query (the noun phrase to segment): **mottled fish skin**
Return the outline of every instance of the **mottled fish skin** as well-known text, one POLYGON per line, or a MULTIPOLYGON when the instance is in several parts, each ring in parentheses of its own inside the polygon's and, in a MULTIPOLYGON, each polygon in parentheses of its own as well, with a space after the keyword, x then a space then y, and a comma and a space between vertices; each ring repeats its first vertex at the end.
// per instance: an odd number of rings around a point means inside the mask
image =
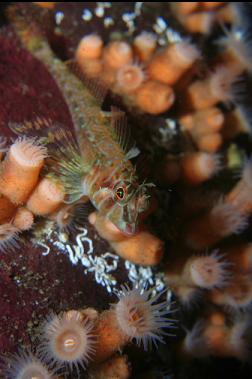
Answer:
POLYGON ((46 66, 61 90, 67 104, 73 120, 77 140, 77 144, 71 142, 67 135, 62 140, 56 161, 57 173, 65 186, 69 202, 77 201, 84 196, 88 197, 96 208, 107 217, 125 234, 134 234, 137 229, 139 214, 147 209, 148 201, 147 188, 152 185, 144 183, 140 185, 133 165, 130 160, 138 154, 136 147, 126 151, 126 144, 120 124, 124 116, 118 111, 107 113, 101 111, 100 102, 89 90, 77 76, 73 74, 67 65, 57 58, 35 24, 27 21, 25 15, 18 11, 13 6, 9 12, 9 16, 24 46, 46 66))

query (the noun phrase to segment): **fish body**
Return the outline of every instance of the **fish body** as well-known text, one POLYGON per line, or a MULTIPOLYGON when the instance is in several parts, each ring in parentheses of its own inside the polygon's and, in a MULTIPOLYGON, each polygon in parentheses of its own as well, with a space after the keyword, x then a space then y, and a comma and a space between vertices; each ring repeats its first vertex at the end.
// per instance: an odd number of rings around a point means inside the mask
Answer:
MULTIPOLYGON (((56 149, 53 169, 64 185, 67 196, 67 201, 71 203, 78 201, 84 196, 88 197, 98 211, 110 219, 114 225, 126 234, 134 234, 137 229, 139 214, 147 209, 148 201, 147 188, 150 184, 140 184, 137 177, 135 168, 130 160, 140 152, 134 147, 127 151, 127 139, 124 128, 125 118, 121 111, 102 112, 101 105, 102 90, 98 89, 98 96, 94 96, 89 89, 71 70, 69 66, 56 57, 52 51, 47 41, 33 23, 28 23, 23 15, 15 11, 15 7, 11 9, 10 18, 24 46, 46 66, 61 90, 71 114, 75 130, 75 137, 69 136, 62 132, 55 138, 59 148, 56 149)), ((48 129, 48 135, 55 137, 48 129)))

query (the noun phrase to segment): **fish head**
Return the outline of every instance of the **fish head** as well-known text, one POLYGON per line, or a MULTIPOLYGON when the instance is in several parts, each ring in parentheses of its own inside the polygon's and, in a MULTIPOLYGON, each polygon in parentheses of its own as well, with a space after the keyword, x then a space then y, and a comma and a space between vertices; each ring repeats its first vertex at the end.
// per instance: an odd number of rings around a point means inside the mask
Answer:
POLYGON ((132 235, 136 233, 138 229, 139 219, 140 214, 148 209, 149 205, 149 196, 147 193, 147 188, 150 184, 143 184, 141 185, 124 180, 118 180, 113 187, 102 187, 94 196, 96 208, 106 217, 122 232, 126 235, 132 235))

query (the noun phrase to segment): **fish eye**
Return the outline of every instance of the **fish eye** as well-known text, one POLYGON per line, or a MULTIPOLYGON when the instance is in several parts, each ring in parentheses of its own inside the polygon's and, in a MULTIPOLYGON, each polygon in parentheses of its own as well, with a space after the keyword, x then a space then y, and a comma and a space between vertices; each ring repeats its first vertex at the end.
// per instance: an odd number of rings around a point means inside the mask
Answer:
POLYGON ((119 200, 123 200, 125 196, 125 189, 122 187, 118 187, 116 190, 116 196, 119 200))

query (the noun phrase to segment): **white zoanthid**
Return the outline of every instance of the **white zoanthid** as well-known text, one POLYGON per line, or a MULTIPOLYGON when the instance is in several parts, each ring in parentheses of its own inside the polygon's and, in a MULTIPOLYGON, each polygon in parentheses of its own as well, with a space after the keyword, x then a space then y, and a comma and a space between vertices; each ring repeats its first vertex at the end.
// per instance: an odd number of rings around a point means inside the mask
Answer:
POLYGON ((92 332, 93 328, 93 324, 89 319, 84 317, 79 311, 72 311, 70 312, 65 312, 59 315, 54 314, 42 325, 41 336, 41 342, 38 348, 38 353, 40 358, 47 363, 49 367, 55 368, 56 370, 67 367, 72 371, 74 369, 79 370, 79 366, 85 368, 91 359, 92 354, 94 354, 96 340, 92 332))
POLYGON ((211 350, 206 338, 204 336, 205 324, 203 320, 199 320, 192 326, 194 327, 190 330, 186 330, 186 335, 183 341, 182 350, 187 354, 191 356, 199 358, 199 357, 203 357, 208 356, 211 352, 211 350))
POLYGON ((156 48, 157 42, 157 38, 155 34, 144 31, 142 33, 136 36, 133 43, 134 49, 135 49, 137 54, 142 61, 146 61, 150 59, 156 48))
POLYGON ((175 290, 176 295, 177 295, 182 306, 187 309, 190 310, 193 308, 198 306, 203 297, 204 292, 201 288, 186 286, 178 286, 175 290))
POLYGON ((231 69, 223 65, 219 65, 219 66, 215 68, 215 70, 211 76, 210 81, 210 88, 212 93, 214 97, 220 101, 227 102, 232 101, 233 99, 232 86, 237 80, 238 76, 238 74, 231 69))
POLYGON ((12 250, 10 251, 17 249, 18 232, 20 231, 19 229, 10 223, 6 223, 1 225, 0 226, 0 251, 2 251, 4 252, 8 250, 12 250))
POLYGON ((252 162, 250 159, 244 166, 242 173, 242 176, 240 180, 227 196, 227 200, 240 210, 242 214, 249 214, 251 213, 252 205, 251 195, 252 183, 252 162))
POLYGON ((25 165, 36 166, 40 164, 42 160, 46 158, 47 156, 47 151, 46 147, 42 144, 39 138, 35 138, 19 137, 11 147, 11 151, 15 157, 20 163, 25 165))
POLYGON ((20 207, 17 211, 12 222, 15 227, 22 231, 30 230, 32 228, 34 221, 34 215, 29 210, 24 207, 20 207))
POLYGON ((231 52, 231 53, 240 65, 240 69, 241 73, 242 71, 248 69, 250 72, 252 68, 251 65, 251 53, 250 49, 251 41, 251 37, 247 36, 246 33, 245 33, 240 30, 236 30, 232 29, 229 32, 226 28, 225 31, 225 37, 222 38, 219 43, 220 43, 221 47, 224 46, 227 50, 231 52))
POLYGON ((117 71, 116 80, 117 80, 117 84, 120 90, 125 93, 129 93, 135 91, 143 82, 145 78, 145 75, 142 67, 139 65, 135 63, 131 63, 123 66, 117 71))
POLYGON ((89 209, 85 203, 81 204, 77 203, 78 204, 65 204, 57 211, 53 214, 52 213, 51 217, 56 223, 56 224, 60 231, 70 232, 76 229, 78 226, 83 225, 83 222, 87 219, 88 213, 88 209, 89 209))
POLYGON ((221 157, 217 154, 212 154, 204 152, 195 152, 189 153, 184 155, 183 159, 181 160, 181 164, 183 175, 186 180, 187 181, 192 184, 198 184, 207 180, 208 180, 215 175, 221 170, 221 157))
POLYGON ((250 360, 251 344, 251 320, 249 314, 243 314, 238 313, 235 317, 236 317, 234 323, 230 329, 228 341, 228 345, 231 350, 233 356, 238 359, 242 361, 246 361, 250 360))
POLYGON ((190 274, 195 285, 206 289, 221 288, 227 285, 228 281, 231 276, 231 272, 229 271, 231 264, 230 262, 223 260, 224 255, 218 254, 220 253, 216 250, 211 253, 212 254, 193 257, 190 266, 190 274))
POLYGON ((5 378, 12 379, 51 379, 55 378, 56 379, 53 373, 49 372, 45 365, 41 363, 39 359, 34 356, 30 353, 25 353, 23 352, 13 356, 13 358, 7 359, 6 364, 6 369, 4 370, 5 378))
POLYGON ((241 213, 238 208, 231 204, 224 202, 220 199, 215 206, 211 209, 210 214, 211 225, 213 226, 214 230, 219 236, 223 238, 232 234, 239 234, 246 228, 248 224, 246 216, 241 213))
POLYGON ((145 290, 141 287, 130 290, 128 286, 124 285, 121 291, 118 295, 119 302, 114 306, 117 320, 119 326, 125 335, 128 336, 129 340, 136 340, 138 345, 143 344, 144 350, 146 350, 153 344, 157 347, 158 342, 164 343, 163 336, 170 334, 162 329, 164 328, 175 328, 173 320, 167 316, 172 312, 168 309, 168 305, 167 301, 158 302, 162 292, 151 298, 151 290, 145 290))
POLYGON ((231 53, 231 57, 236 60, 236 63, 240 66, 241 72, 244 70, 248 70, 251 72, 252 68, 251 55, 251 45, 252 41, 251 28, 251 21, 250 12, 248 7, 246 7, 246 3, 240 3, 230 3, 233 9, 236 18, 230 30, 223 26, 222 27, 224 31, 224 37, 221 38, 219 42, 220 46, 225 48, 227 51, 231 53))
POLYGON ((1 166, 0 185, 1 193, 11 200, 11 203, 23 205, 27 200, 30 194, 38 182, 40 172, 44 164, 44 161, 47 156, 47 150, 38 138, 19 137, 10 147, 1 166))
POLYGON ((60 231, 70 231, 74 220, 73 207, 71 204, 68 204, 64 205, 57 211, 51 215, 51 218, 55 221, 56 225, 60 231))
POLYGON ((100 58, 101 54, 102 54, 103 44, 101 37, 95 34, 90 34, 85 36, 81 39, 77 48, 76 55, 77 61, 80 61, 84 59, 95 59, 100 58))

